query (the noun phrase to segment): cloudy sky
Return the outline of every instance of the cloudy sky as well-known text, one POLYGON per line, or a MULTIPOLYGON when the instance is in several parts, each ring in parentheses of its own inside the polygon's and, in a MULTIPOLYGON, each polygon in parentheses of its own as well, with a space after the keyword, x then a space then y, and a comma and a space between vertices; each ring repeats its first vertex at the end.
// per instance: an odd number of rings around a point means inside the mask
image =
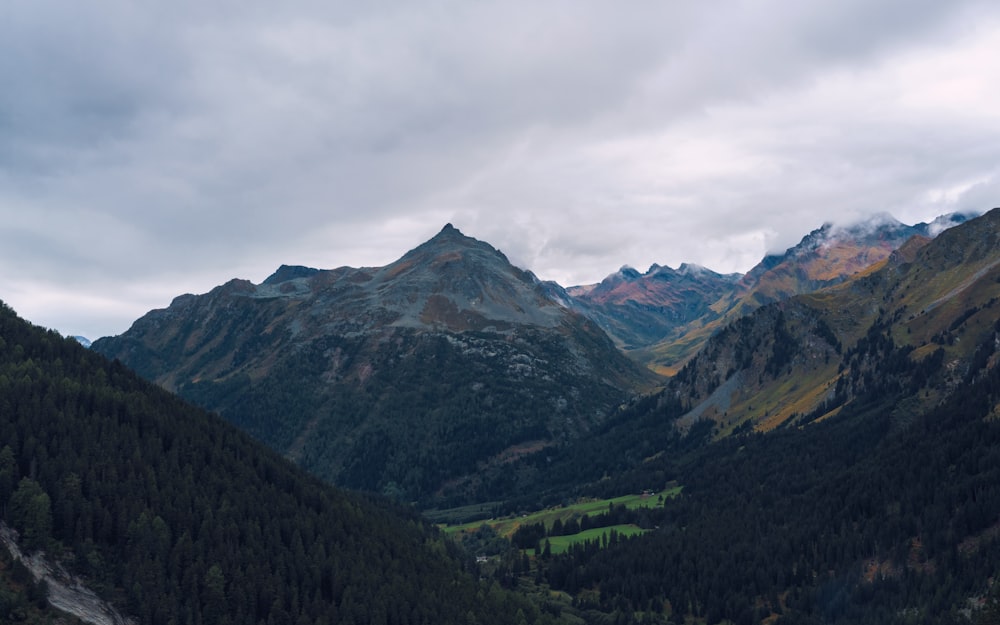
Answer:
POLYGON ((255 1, 5 0, 0 7, 0 298, 33 323, 92 338, 121 333, 139 316, 183 293, 203 293, 235 276, 260 282, 282 263, 323 267, 384 265, 436 233, 446 222, 503 250, 514 263, 565 285, 595 282, 627 263, 637 268, 693 262, 724 272, 746 271, 769 250, 782 250, 825 221, 849 222, 884 211, 909 224, 957 210, 983 211, 1000 204, 1000 3, 956 0, 844 0, 821 2, 746 0, 591 2, 580 0, 301 2, 255 1))

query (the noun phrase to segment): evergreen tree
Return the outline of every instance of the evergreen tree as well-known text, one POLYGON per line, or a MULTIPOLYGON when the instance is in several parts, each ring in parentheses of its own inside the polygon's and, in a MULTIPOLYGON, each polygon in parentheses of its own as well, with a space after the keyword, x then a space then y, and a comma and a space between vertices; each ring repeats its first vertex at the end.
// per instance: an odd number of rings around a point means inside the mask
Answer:
POLYGON ((11 522, 22 534, 24 547, 29 550, 44 549, 51 537, 52 527, 52 521, 51 500, 49 496, 35 480, 26 477, 21 479, 16 490, 10 498, 9 511, 11 522))

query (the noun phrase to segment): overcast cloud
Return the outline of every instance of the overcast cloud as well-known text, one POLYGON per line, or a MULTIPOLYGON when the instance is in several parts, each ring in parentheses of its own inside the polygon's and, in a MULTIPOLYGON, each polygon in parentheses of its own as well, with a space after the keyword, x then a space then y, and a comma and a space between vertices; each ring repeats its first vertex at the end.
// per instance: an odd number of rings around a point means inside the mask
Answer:
POLYGON ((0 7, 0 298, 33 323, 92 338, 124 332, 135 318, 185 292, 201 293, 236 276, 260 282, 282 263, 321 267, 386 265, 449 223, 505 252, 514 263, 567 286, 597 281, 624 265, 697 263, 721 272, 745 272, 768 251, 780 251, 826 221, 848 222, 885 211, 910 224, 957 210, 984 211, 1000 204, 1000 9, 993 1, 877 0, 800 3, 770 0, 587 2, 575 1, 194 2, 7 0, 0 7))

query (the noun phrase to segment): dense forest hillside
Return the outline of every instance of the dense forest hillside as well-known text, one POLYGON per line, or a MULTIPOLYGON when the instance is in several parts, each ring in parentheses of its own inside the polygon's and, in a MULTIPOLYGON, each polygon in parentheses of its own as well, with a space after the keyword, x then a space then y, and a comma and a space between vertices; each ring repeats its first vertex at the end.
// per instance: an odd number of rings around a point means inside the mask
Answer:
MULTIPOLYGON (((955 623, 982 622, 978 610, 1000 571, 1000 423, 995 416, 1000 397, 1000 368, 993 366, 960 383, 951 398, 925 414, 913 413, 901 420, 895 398, 874 390, 856 398, 836 415, 818 423, 760 433, 743 433, 691 450, 678 441, 665 443, 654 455, 596 486, 609 493, 670 480, 682 485, 684 493, 634 521, 653 531, 604 549, 596 542, 538 560, 537 578, 576 597, 576 605, 631 623, 668 622, 743 623, 955 623)), ((652 409, 644 418, 667 425, 679 413, 667 406, 652 409)))
MULTIPOLYGON (((397 623, 514 623, 520 618, 550 620, 527 601, 478 581, 454 547, 412 513, 377 500, 340 492, 309 476, 222 420, 196 408, 74 342, 26 323, 5 305, 0 308, 0 518, 19 532, 20 547, 29 552, 43 550, 51 560, 83 576, 94 591, 141 625, 397 623)), ((6 557, 0 568, 0 622, 22 617, 41 619, 39 592, 6 557)))
POLYGON ((537 278, 511 265, 500 251, 449 227, 384 268, 319 270, 285 266, 258 286, 238 279, 202 295, 179 296, 168 309, 149 312, 121 336, 97 340, 92 347, 205 408, 213 410, 323 478, 340 485, 379 492, 407 501, 460 502, 481 498, 481 480, 503 474, 512 458, 571 440, 599 425, 608 411, 641 388, 653 385, 655 376, 626 357, 594 323, 555 300, 537 278))

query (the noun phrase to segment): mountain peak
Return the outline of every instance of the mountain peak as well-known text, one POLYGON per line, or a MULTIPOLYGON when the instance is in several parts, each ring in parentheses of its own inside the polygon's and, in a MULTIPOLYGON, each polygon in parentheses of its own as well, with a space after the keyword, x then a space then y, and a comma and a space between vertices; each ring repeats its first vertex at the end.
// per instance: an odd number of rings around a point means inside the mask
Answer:
POLYGON ((879 212, 866 219, 849 224, 834 227, 829 234, 831 239, 872 240, 883 240, 887 238, 900 238, 905 239, 916 233, 916 229, 901 222, 887 212, 879 212))
POLYGON ((263 284, 269 285, 283 282, 294 279, 310 277, 320 272, 319 269, 312 268, 303 266, 282 264, 274 273, 264 280, 263 284))
POLYGON ((921 229, 925 235, 932 238, 946 230, 980 216, 980 213, 966 212, 954 212, 939 216, 929 223, 922 223, 915 226, 921 229))
POLYGON ((461 241, 463 240, 472 241, 476 240, 467 236, 458 229, 454 227, 451 223, 446 223, 442 229, 427 242, 436 241, 442 241, 446 240, 451 241, 461 241))
POLYGON ((500 260, 504 264, 509 262, 503 254, 488 243, 466 235, 448 222, 437 234, 408 252, 396 262, 429 262, 436 258, 452 258, 457 253, 465 257, 470 253, 481 260, 490 259, 500 260))
POLYGON ((534 275, 512 265, 502 253, 487 243, 465 235, 449 223, 434 236, 410 250, 397 260, 383 267, 314 271, 308 268, 284 266, 265 281, 269 289, 262 291, 271 296, 306 298, 318 297, 324 306, 336 301, 340 325, 356 331, 374 331, 388 326, 461 331, 488 327, 507 328, 517 324, 553 328, 564 322, 565 308, 548 296, 534 275), (295 278, 310 277, 308 284, 296 284, 295 278))
POLYGON ((703 266, 693 263, 688 263, 684 262, 678 267, 677 272, 682 275, 695 276, 703 275, 712 271, 703 266))
POLYGON ((633 281, 638 279, 642 277, 642 275, 638 270, 631 266, 626 264, 627 265, 623 265, 616 274, 627 281, 633 281))
POLYGON ((466 262, 483 262, 490 264, 498 262, 503 265, 508 264, 508 259, 498 250, 488 243, 466 235, 448 222, 436 235, 414 248, 388 267, 396 266, 401 263, 407 267, 425 264, 437 265, 445 261, 455 261, 461 259, 466 262))

